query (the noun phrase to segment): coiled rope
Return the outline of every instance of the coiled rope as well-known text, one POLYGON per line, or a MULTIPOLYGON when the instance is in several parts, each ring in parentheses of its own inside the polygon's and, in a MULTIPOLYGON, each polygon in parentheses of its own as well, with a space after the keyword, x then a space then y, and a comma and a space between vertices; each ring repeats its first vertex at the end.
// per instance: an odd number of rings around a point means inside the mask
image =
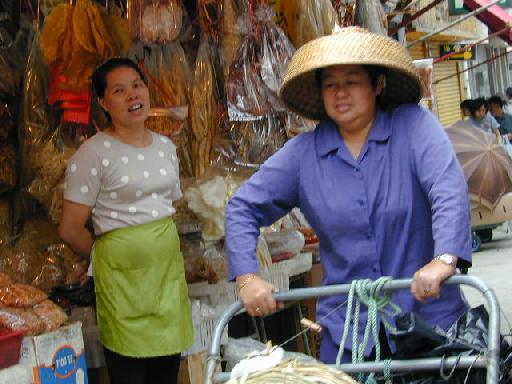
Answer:
MULTIPOLYGON (((400 307, 391 301, 392 293, 389 289, 383 291, 383 287, 393 279, 390 277, 382 277, 374 281, 368 279, 354 280, 349 291, 345 322, 338 353, 336 360, 336 365, 340 366, 349 332, 350 325, 352 321, 352 364, 364 362, 364 353, 368 345, 370 334, 373 338, 375 346, 375 362, 380 361, 381 349, 378 331, 378 315, 381 314, 381 319, 386 329, 392 332, 396 332, 396 329, 391 325, 387 319, 388 316, 393 316, 401 312, 400 307), (361 303, 365 304, 368 308, 368 317, 363 336, 362 342, 359 345, 358 340, 360 309, 361 303)), ((391 376, 390 360, 385 360, 384 379, 389 380, 391 376)), ((375 373, 371 373, 366 379, 365 384, 377 384, 375 373)), ((364 380, 364 374, 359 374, 358 381, 361 382, 364 380)))

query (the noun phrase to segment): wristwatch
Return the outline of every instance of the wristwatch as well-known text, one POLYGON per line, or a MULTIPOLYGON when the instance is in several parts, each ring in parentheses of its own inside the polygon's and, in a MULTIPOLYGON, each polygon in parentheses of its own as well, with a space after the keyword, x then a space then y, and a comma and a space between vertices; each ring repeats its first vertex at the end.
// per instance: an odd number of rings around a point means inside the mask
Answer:
POLYGON ((454 256, 449 254, 444 254, 434 257, 434 260, 437 260, 447 265, 451 266, 455 266, 457 262, 457 257, 454 256))

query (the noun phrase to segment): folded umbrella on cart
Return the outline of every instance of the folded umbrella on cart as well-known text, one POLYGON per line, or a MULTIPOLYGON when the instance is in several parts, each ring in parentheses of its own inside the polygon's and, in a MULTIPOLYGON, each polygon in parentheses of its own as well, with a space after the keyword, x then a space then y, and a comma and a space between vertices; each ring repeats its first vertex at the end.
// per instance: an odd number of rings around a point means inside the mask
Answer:
POLYGON ((476 200, 477 203, 493 211, 503 195, 512 191, 512 160, 503 146, 498 140, 497 136, 486 132, 476 127, 467 121, 460 121, 445 129, 452 143, 458 159, 462 167, 468 186, 469 193, 473 195, 471 200, 476 200))

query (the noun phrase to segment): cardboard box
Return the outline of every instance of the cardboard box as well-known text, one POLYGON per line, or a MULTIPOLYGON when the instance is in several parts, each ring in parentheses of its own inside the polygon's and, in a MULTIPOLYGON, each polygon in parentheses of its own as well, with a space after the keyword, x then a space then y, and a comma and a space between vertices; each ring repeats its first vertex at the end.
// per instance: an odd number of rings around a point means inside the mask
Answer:
POLYGON ((88 384, 86 359, 85 357, 81 323, 75 322, 56 330, 36 336, 25 337, 22 343, 20 358, 20 364, 26 365, 32 367, 34 380, 34 384, 88 384))

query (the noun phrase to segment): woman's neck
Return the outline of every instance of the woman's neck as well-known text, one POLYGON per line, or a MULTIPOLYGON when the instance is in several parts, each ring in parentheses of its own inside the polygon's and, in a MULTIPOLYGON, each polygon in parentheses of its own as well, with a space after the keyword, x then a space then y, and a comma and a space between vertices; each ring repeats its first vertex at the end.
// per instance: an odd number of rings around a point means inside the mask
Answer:
POLYGON ((345 144, 351 153, 354 159, 358 159, 368 136, 374 121, 373 119, 366 123, 362 128, 358 128, 348 129, 346 127, 342 128, 338 127, 338 131, 342 137, 345 144))
POLYGON ((137 127, 131 127, 113 126, 107 130, 107 133, 113 136, 124 143, 137 147, 143 147, 148 146, 151 142, 151 137, 148 130, 143 126, 137 127))

